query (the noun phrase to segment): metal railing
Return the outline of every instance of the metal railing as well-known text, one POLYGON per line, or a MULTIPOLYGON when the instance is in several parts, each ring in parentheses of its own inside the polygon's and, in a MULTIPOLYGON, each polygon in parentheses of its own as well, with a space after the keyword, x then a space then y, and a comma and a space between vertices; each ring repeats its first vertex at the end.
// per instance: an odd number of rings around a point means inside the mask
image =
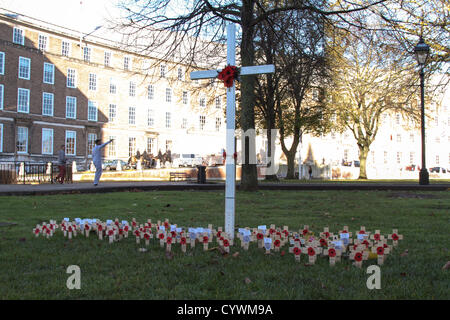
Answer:
MULTIPOLYGON (((55 183, 54 181, 59 173, 59 166, 50 162, 48 163, 20 162, 0 162, 0 184, 12 184, 41 183, 55 183)), ((64 180, 65 183, 72 183, 72 165, 66 165, 66 172, 64 180)))

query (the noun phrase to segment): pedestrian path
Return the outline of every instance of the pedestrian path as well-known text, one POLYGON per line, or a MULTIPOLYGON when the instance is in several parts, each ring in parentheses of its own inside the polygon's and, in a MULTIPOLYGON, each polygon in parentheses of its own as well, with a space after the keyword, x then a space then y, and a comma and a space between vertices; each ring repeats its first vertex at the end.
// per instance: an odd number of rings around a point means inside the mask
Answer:
MULTIPOLYGON (((186 181, 176 182, 144 182, 101 182, 97 187, 93 186, 92 182, 83 182, 68 184, 18 184, 12 185, 0 184, 0 196, 23 195, 42 195, 59 194, 82 193, 97 193, 129 191, 172 191, 191 190, 204 191, 225 190, 225 185, 223 182, 200 184, 193 182, 186 181)), ((378 183, 259 183, 259 190, 349 190, 384 190, 407 191, 450 191, 450 183, 424 185, 414 184, 378 183)))

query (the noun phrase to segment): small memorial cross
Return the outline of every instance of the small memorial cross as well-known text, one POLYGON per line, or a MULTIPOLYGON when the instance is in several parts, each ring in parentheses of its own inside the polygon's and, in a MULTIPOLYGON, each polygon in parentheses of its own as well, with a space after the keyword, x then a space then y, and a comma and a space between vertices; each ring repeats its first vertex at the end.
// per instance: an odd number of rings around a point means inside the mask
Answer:
POLYGON ((388 239, 392 240, 393 242, 393 246, 397 246, 399 240, 403 240, 403 235, 398 234, 398 230, 394 228, 392 234, 388 235, 388 239))

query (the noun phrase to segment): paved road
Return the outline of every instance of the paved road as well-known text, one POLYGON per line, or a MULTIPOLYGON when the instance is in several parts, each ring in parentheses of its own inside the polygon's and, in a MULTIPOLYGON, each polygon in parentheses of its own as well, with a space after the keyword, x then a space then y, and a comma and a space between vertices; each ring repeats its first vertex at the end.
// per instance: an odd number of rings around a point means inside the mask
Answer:
MULTIPOLYGON (((167 191, 194 190, 210 191, 217 190, 224 190, 224 183, 214 183, 200 184, 193 182, 107 182, 101 183, 95 188, 92 183, 84 183, 62 184, 24 184, 10 185, 0 184, 0 195, 41 195, 56 194, 79 193, 97 193, 127 191, 150 191, 154 190, 167 191)), ((450 184, 431 184, 426 186, 422 186, 418 184, 405 184, 357 183, 311 183, 297 184, 291 183, 287 184, 279 183, 259 183, 259 190, 378 190, 413 191, 450 191, 450 184)))

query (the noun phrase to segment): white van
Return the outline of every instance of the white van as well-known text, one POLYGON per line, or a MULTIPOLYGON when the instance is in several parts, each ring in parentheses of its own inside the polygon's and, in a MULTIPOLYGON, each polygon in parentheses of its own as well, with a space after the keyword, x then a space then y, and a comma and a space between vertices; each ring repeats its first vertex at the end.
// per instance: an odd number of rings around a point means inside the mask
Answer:
POLYGON ((193 154, 180 154, 180 157, 173 160, 173 166, 178 167, 194 167, 198 165, 202 165, 203 160, 201 156, 193 154))

